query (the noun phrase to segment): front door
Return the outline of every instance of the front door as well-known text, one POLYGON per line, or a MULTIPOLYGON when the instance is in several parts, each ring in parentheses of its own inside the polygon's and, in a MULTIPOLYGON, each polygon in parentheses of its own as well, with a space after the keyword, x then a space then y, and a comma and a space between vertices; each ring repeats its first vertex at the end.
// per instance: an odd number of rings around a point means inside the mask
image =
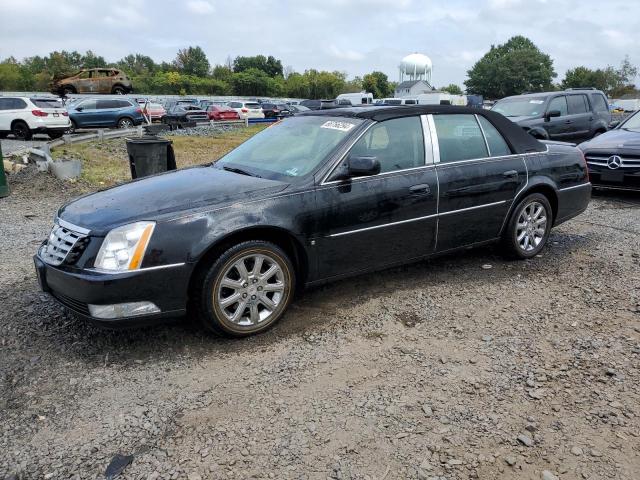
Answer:
POLYGON ((421 117, 416 116, 388 120, 374 124, 351 149, 348 155, 377 157, 381 165, 381 171, 378 175, 334 181, 331 176, 316 191, 317 205, 322 206, 319 217, 317 245, 319 254, 319 275, 324 278, 375 268, 420 257, 433 252, 435 245, 435 235, 437 220, 437 176, 432 161, 430 141, 427 142, 427 157, 421 117))
POLYGON ((545 117, 543 126, 549 135, 549 139, 562 141, 566 140, 570 134, 572 121, 568 116, 568 108, 565 94, 552 98, 546 110, 547 114, 552 111, 559 111, 561 116, 553 117, 545 117))
POLYGON ((468 114, 439 114, 431 117, 437 139, 436 169, 439 181, 439 214, 437 251, 444 251, 497 238, 511 204, 517 193, 527 183, 527 172, 523 156, 514 154, 498 130, 484 116, 468 114))

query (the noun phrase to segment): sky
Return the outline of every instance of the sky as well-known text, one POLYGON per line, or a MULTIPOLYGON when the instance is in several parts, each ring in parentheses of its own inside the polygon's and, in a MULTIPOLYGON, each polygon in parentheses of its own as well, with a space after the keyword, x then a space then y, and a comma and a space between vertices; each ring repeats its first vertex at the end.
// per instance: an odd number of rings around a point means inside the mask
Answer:
POLYGON ((560 82, 567 69, 582 65, 592 68, 618 66, 627 53, 634 64, 640 64, 640 1, 631 0, 347 0, 97 0, 0 0, 0 58, 45 55, 54 50, 90 50, 114 62, 130 53, 143 53, 158 61, 172 61, 178 49, 198 45, 204 49, 212 65, 225 62, 227 56, 265 54, 281 59, 283 64, 301 72, 309 68, 344 71, 351 77, 377 70, 385 72, 391 80, 398 81, 398 64, 405 55, 415 52, 426 54, 433 62, 432 82, 436 87, 454 83, 462 86, 467 71, 494 44, 499 44, 518 34, 528 37, 543 51, 551 55, 560 82))

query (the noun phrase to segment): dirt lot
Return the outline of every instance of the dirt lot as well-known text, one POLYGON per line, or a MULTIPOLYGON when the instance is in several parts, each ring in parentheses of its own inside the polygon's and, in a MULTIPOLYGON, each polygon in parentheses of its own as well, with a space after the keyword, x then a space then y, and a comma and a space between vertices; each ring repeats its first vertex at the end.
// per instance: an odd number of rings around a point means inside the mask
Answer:
POLYGON ((639 479, 640 464, 640 196, 611 194, 596 196, 587 213, 555 230, 542 256, 526 262, 506 262, 495 249, 486 248, 345 281, 306 293, 275 328, 263 336, 237 341, 216 339, 185 322, 139 330, 113 332, 96 329, 68 314, 49 297, 37 291, 31 257, 50 228, 55 208, 79 190, 27 169, 11 177, 13 195, 0 201, 1 252, 0 288, 0 478, 99 479, 115 453, 135 455, 120 479, 226 479, 230 478, 359 479, 596 479, 639 479))

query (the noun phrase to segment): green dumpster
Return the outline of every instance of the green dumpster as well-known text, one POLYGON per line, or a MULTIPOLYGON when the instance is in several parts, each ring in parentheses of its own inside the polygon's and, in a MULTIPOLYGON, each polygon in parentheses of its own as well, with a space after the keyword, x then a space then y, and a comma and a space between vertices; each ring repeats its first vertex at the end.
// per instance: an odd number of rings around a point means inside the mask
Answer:
POLYGON ((9 189, 5 175, 3 159, 1 145, 0 147, 0 198, 5 197, 9 195, 9 189))

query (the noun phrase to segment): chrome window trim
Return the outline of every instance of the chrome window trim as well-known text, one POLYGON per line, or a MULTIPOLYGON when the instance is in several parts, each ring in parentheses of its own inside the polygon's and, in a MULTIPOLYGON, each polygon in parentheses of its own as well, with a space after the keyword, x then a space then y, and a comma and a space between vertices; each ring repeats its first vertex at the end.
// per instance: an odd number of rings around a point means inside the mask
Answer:
POLYGON ((506 199, 501 201, 486 204, 474 206, 442 213, 438 213, 394 222, 351 230, 327 235, 327 237, 333 238, 356 233, 402 224, 443 216, 488 207, 495 206, 506 203, 506 199))
POLYGON ((96 273, 114 275, 128 273, 132 273, 150 271, 177 267, 186 265, 185 261, 180 263, 169 264, 156 266, 141 268, 133 270, 110 270, 95 268, 87 268, 82 270, 96 273))
POLYGON ((440 164, 440 158, 439 141, 434 121, 433 114, 426 115, 429 124, 430 136, 432 140, 433 150, 433 158, 435 164, 440 164))
POLYGON ((89 235, 90 231, 89 229, 83 228, 73 224, 67 221, 63 220, 58 217, 56 217, 55 222, 56 223, 60 226, 79 234, 85 235, 89 235))
MULTIPOLYGON (((384 122, 394 120, 398 118, 418 117, 423 127, 423 141, 426 142, 426 137, 424 133, 424 127, 422 124, 422 118, 424 115, 413 115, 411 116, 394 118, 380 122, 373 122, 351 143, 350 143, 345 152, 335 163, 328 173, 320 183, 318 187, 345 183, 345 179, 329 181, 327 181, 338 167, 354 146, 371 128, 384 122)), ((370 180, 375 179, 382 176, 426 168, 433 165, 426 162, 427 148, 425 143, 425 157, 423 158, 424 164, 420 166, 384 172, 374 175, 362 177, 356 177, 348 179, 352 182, 369 179, 370 180)))
MULTIPOLYGON (((387 172, 383 172, 376 175, 367 176, 351 178, 347 180, 353 183, 358 182, 372 181, 379 178, 394 174, 400 175, 408 172, 417 170, 434 168, 434 165, 423 165, 423 166, 407 168, 408 169, 395 170, 387 172)), ((323 183, 316 188, 316 190, 323 190, 328 188, 332 188, 336 186, 345 185, 346 180, 336 180, 323 183), (319 188, 321 187, 328 187, 326 188, 319 188)))
POLYGON ((475 119, 477 124, 479 127, 484 140, 485 145, 487 150, 488 157, 492 157, 491 150, 490 150, 488 142, 485 131, 480 122, 477 114, 474 114, 475 119))
POLYGON ((433 142, 431 135, 431 132, 427 115, 424 114, 420 116, 422 126, 424 143, 425 165, 434 165, 433 142))

